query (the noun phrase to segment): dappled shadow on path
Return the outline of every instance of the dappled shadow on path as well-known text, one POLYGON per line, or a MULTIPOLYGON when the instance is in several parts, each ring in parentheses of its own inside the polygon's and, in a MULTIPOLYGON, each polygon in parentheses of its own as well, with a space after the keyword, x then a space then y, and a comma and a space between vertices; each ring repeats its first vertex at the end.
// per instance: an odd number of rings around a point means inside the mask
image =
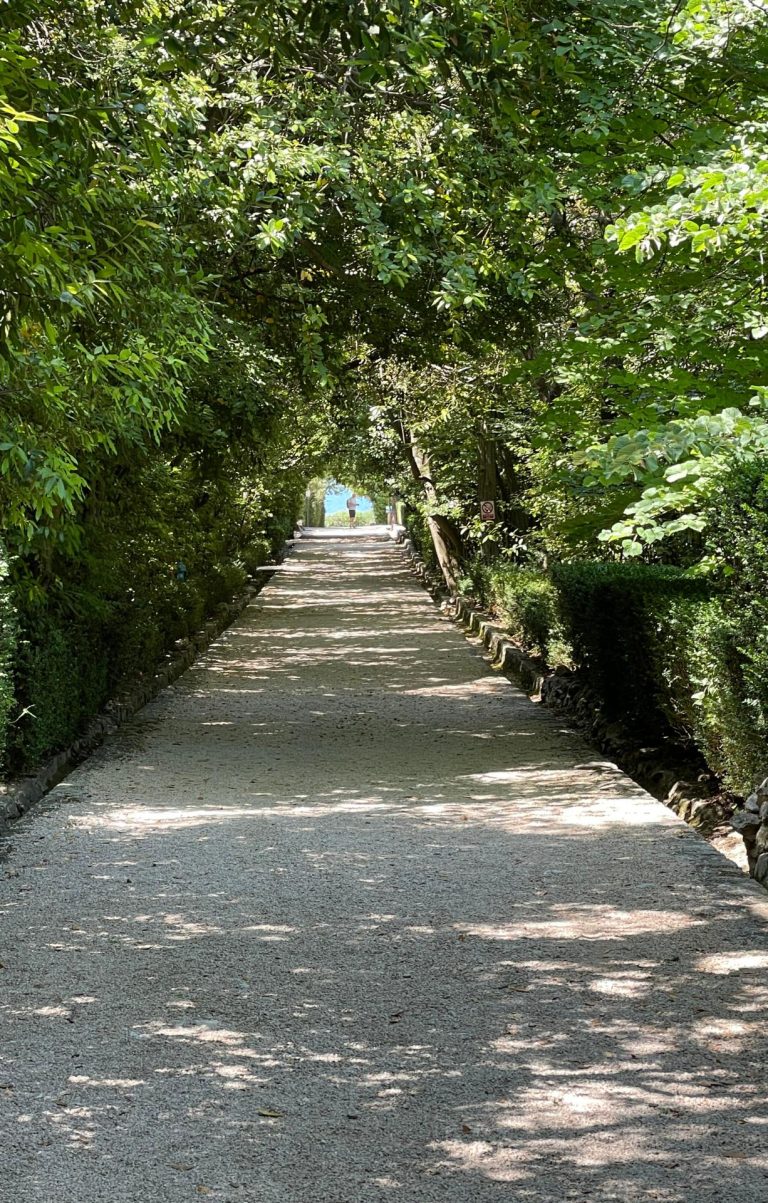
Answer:
POLYGON ((241 1200, 263 1203, 451 1203, 662 1200, 666 1203, 764 1202, 768 1194, 768 1144, 761 1039, 768 1023, 764 895, 626 779, 482 665, 448 625, 435 618, 394 559, 383 592, 359 580, 361 598, 330 619, 323 589, 301 593, 302 560, 198 666, 58 791, 71 803, 46 810, 22 833, 4 883, 1 930, 24 932, 24 943, 6 941, 0 1058, 0 1108, 12 1151, 0 1198, 30 1201, 241 1200), (285 624, 285 592, 301 616, 295 629, 285 624))
MULTIPOLYGON (((433 783, 418 801, 336 788, 298 805, 257 790, 251 805, 106 809, 72 821, 96 843, 92 881, 113 900, 107 909, 85 904, 29 933, 36 946, 35 989, 20 971, 21 989, 6 998, 6 1019, 24 1020, 25 1036, 57 1028, 57 1071, 42 1096, 16 1079, 13 1038, 3 1045, 3 1075, 17 1084, 3 1095, 7 1117, 57 1158, 84 1150, 105 1155, 119 1123, 138 1157, 150 1156, 153 1128, 172 1108, 179 1126, 179 1157, 162 1167, 161 1181, 204 1183, 215 1197, 227 1198, 220 1162, 225 1154, 231 1182, 258 1182, 262 1162, 287 1192, 296 1158, 318 1165, 344 1144, 343 1199, 419 1198, 418 1183, 436 1179, 440 1199, 495 1199, 500 1186, 515 1186, 515 1198, 662 1199, 719 1200, 722 1179, 738 1168, 741 1199, 762 1200, 766 1184, 766 1113, 758 1046, 768 1018, 767 951, 749 920, 749 905, 763 918, 765 907, 726 864, 716 902, 699 877, 698 849, 675 875, 658 853, 681 833, 637 817, 643 839, 613 880, 584 876, 578 864, 599 839, 620 838, 625 829, 595 802, 592 825, 568 815, 574 791, 553 769, 548 798, 558 815, 543 832, 534 784, 517 774, 515 821, 500 796, 441 803, 429 798, 468 788, 460 778, 433 783), (206 865, 228 862, 239 888, 206 882, 206 865), (137 983, 131 997, 115 997, 110 978, 117 955, 122 980, 137 983), (643 905, 616 905, 623 892, 644 887, 643 905), (482 879, 488 862, 506 865, 503 878, 482 879)), ((24 884, 48 869, 43 858, 20 867, 24 884)))

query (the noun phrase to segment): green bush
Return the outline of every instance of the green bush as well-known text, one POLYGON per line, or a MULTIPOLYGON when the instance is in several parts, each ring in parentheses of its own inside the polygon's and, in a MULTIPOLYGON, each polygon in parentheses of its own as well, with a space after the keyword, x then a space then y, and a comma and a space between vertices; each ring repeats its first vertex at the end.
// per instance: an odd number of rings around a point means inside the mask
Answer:
POLYGON ((0 547, 0 770, 5 760, 8 724, 14 705, 13 673, 12 669, 16 646, 17 631, 15 614, 7 583, 8 564, 0 547))
POLYGON ((542 571, 510 564, 485 564, 481 561, 473 561, 466 583, 482 605, 497 617, 514 638, 533 654, 542 657, 551 664, 569 664, 571 657, 560 614, 558 592, 552 580, 542 571))
MULTIPOLYGON (((748 572, 722 579, 691 576, 676 568, 638 564, 572 563, 556 566, 551 574, 559 595, 559 607, 578 668, 603 701, 608 717, 625 722, 641 739, 673 738, 696 747, 710 768, 736 793, 748 793, 768 771, 768 610, 764 593, 747 588, 748 572)), ((745 528, 744 555, 751 561, 752 544, 745 528)))
POLYGON ((309 527, 323 527, 325 523, 325 499, 328 483, 326 478, 311 480, 305 490, 303 500, 302 511, 299 516, 309 527))
POLYGON ((558 593, 560 613, 576 665, 603 702, 608 717, 631 723, 640 738, 655 738, 666 725, 677 725, 677 705, 671 696, 667 663, 678 651, 670 633, 677 609, 693 602, 704 603, 710 597, 711 587, 706 580, 689 576, 681 570, 665 566, 599 562, 573 562, 554 566, 550 574, 558 593))
POLYGON ((768 642, 768 623, 755 632, 751 616, 733 602, 732 597, 716 598, 688 615, 687 627, 681 631, 680 645, 684 648, 688 682, 681 680, 676 691, 677 708, 683 713, 688 698, 688 712, 695 739, 707 762, 736 793, 747 794, 768 772, 768 752, 764 692, 755 688, 752 676, 754 659, 764 655, 768 642), (756 634, 758 642, 752 645, 750 641, 756 634))
POLYGON ((460 588, 490 610, 528 651, 542 656, 550 665, 572 665, 600 699, 607 719, 624 724, 639 740, 657 743, 671 739, 695 749, 735 793, 748 793, 768 772, 768 478, 758 466, 751 474, 742 468, 734 480, 724 481, 711 522, 721 545, 713 548, 727 573, 694 574, 674 567, 638 563, 570 562, 554 565, 549 572, 478 560, 469 564, 460 588))
POLYGON ((407 535, 410 539, 416 552, 426 565, 434 572, 439 571, 439 566, 433 543, 426 518, 422 512, 413 507, 405 508, 403 520, 407 535))
POLYGON ((228 602, 242 588, 247 575, 269 559, 291 529, 296 498, 285 496, 268 510, 261 500, 244 498, 235 480, 200 486, 194 474, 168 470, 164 464, 147 463, 137 478, 128 478, 104 496, 94 498, 75 555, 50 559, 46 566, 18 563, 13 584, 13 625, 4 622, 3 596, 0 592, 0 738, 8 730, 8 762, 12 772, 32 768, 77 737, 86 722, 122 687, 154 672, 175 641, 196 631, 219 604, 228 602), (18 625, 18 647, 13 658, 15 714, 9 728, 9 673, 3 674, 3 634, 18 625), (43 570, 49 574, 45 589, 39 586, 43 570), (184 575, 177 571, 179 561, 185 565, 184 575))
MULTIPOLYGON (((334 528, 343 527, 349 527, 349 518, 346 509, 325 515, 325 526, 334 528)), ((365 526, 375 524, 375 514, 373 510, 362 511, 358 510, 356 516, 356 526, 365 526)))
POLYGON ((12 731, 11 748, 15 767, 34 767, 47 755, 67 745, 78 733, 83 723, 103 705, 108 696, 109 678, 106 630, 94 622, 77 622, 71 616, 40 606, 25 616, 16 662, 18 685, 16 693, 24 711, 12 731))
POLYGON ((724 774, 737 792, 749 792, 768 772, 768 473, 764 460, 737 463, 721 481, 708 509, 708 545, 723 580, 723 604, 699 615, 691 630, 691 656, 699 692, 699 735, 712 765, 724 774))

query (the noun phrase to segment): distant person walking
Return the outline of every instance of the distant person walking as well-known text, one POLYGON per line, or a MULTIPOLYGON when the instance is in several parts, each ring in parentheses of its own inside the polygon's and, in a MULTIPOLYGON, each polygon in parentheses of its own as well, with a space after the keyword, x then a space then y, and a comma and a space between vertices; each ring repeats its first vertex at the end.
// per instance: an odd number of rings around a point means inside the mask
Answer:
POLYGON ((387 520, 389 526, 395 526, 397 519, 397 501, 395 495, 390 495, 389 502, 386 508, 387 520))
POLYGON ((357 495, 352 491, 346 502, 349 520, 349 526, 352 528, 356 526, 356 516, 358 501, 357 495))

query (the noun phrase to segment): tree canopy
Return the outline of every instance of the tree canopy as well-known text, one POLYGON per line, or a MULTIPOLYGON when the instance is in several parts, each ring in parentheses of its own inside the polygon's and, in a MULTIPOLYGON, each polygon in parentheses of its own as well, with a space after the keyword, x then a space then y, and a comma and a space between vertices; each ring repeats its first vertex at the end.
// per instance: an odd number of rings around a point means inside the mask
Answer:
MULTIPOLYGON (((768 203, 768 22, 754 0, 478 0, 329 0, 322 4, 228 0, 67 0, 0 3, 0 169, 2 336, 0 363, 0 500, 6 546, 18 586, 38 597, 107 555, 100 528, 145 500, 156 517, 158 558, 185 546, 178 514, 196 514, 223 559, 295 518, 306 481, 329 470, 374 492, 398 489, 429 526, 442 567, 454 584, 475 554, 525 564, 584 556, 707 565, 723 543, 716 518, 724 481, 766 457, 768 313, 763 239, 768 203), (480 498, 497 500, 497 522, 480 522, 480 498)), ((138 529, 133 518, 117 557, 131 557, 138 529)))
POLYGON ((265 461, 306 478, 331 445, 379 459, 379 476, 401 477, 414 438, 431 458, 437 491, 429 500, 471 531, 477 500, 476 447, 493 442, 509 514, 568 542, 601 537, 635 556, 649 543, 704 526, 702 501, 723 457, 764 444, 763 377, 768 314, 762 246, 768 173, 764 126, 766 25, 761 7, 746 0, 691 1, 675 8, 646 2, 431 4, 421 0, 257 5, 190 0, 169 4, 75 0, 56 7, 29 0, 0 9, 2 107, 0 185, 6 234, 0 267, 4 299, 2 491, 12 545, 75 538, 79 512, 100 474, 155 447, 263 478, 265 461))

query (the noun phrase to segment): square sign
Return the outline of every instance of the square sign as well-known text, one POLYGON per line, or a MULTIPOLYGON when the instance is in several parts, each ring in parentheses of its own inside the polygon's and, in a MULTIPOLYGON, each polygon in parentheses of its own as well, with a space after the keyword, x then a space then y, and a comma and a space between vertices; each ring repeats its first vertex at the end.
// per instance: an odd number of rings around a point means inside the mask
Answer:
POLYGON ((495 502, 492 500, 483 500, 480 504, 480 515, 482 520, 487 522, 494 521, 496 517, 495 502))

